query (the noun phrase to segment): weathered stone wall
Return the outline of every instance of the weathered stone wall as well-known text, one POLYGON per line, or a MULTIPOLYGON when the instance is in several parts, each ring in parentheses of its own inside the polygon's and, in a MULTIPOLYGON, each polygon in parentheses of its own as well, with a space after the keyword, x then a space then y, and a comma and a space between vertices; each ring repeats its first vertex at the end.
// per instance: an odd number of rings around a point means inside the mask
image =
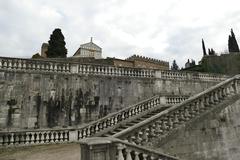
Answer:
POLYGON ((180 130, 166 140, 165 139, 165 144, 159 144, 159 150, 162 150, 168 152, 173 155, 176 155, 186 160, 239 160, 240 154, 240 117, 240 103, 239 96, 234 98, 223 104, 218 106, 218 108, 186 126, 185 128, 180 130))
POLYGON ((174 80, 172 79, 166 80, 155 78, 144 78, 104 76, 96 76, 73 74, 35 72, 9 71, 0 71, 0 127, 2 130, 7 129, 18 129, 37 128, 73 126, 85 123, 102 117, 111 112, 116 111, 142 100, 157 94, 174 94, 191 95, 204 90, 217 83, 213 81, 211 82, 196 80, 174 80))

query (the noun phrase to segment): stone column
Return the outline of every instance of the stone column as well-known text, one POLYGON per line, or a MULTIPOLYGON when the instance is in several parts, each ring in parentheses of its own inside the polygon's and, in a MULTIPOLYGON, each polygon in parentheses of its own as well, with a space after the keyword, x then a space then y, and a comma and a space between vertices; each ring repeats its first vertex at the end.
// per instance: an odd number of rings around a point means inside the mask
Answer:
POLYGON ((80 140, 81 152, 81 159, 84 160, 110 160, 114 159, 121 160, 125 160, 123 159, 122 150, 125 148, 121 144, 114 146, 111 140, 107 139, 99 138, 95 137, 97 138, 87 138, 81 141, 80 140), (118 151, 118 156, 116 159, 116 154, 118 151))

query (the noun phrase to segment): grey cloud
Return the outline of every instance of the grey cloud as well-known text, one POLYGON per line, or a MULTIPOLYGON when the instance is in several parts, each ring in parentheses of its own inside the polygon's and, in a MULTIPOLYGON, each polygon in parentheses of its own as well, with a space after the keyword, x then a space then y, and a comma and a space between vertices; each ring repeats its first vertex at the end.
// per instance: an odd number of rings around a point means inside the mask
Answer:
MULTIPOLYGON (((104 56, 121 58, 125 58, 133 54, 139 54, 168 61, 171 63, 174 58, 182 67, 188 58, 192 58, 198 61, 202 57, 201 42, 202 36, 206 41, 207 47, 212 47, 219 51, 226 49, 227 40, 225 38, 228 34, 230 27, 235 28, 237 37, 240 37, 240 31, 239 12, 232 10, 222 13, 222 16, 217 17, 212 21, 206 17, 191 17, 191 13, 188 17, 181 17, 181 13, 177 15, 171 13, 183 1, 173 0, 166 2, 150 1, 145 4, 156 3, 157 8, 152 12, 145 5, 138 9, 139 12, 134 12, 138 5, 132 6, 125 6, 131 1, 123 0, 110 0, 106 1, 94 0, 65 0, 51 1, 47 0, 31 1, 23 1, 11 0, 7 1, 0 1, 0 45, 1 49, 0 56, 31 57, 32 54, 40 51, 41 44, 48 41, 50 35, 54 28, 61 28, 66 40, 68 51, 70 57, 77 50, 80 44, 88 41, 92 35, 95 42, 103 48, 104 56)), ((208 16, 211 17, 211 12, 208 16)))

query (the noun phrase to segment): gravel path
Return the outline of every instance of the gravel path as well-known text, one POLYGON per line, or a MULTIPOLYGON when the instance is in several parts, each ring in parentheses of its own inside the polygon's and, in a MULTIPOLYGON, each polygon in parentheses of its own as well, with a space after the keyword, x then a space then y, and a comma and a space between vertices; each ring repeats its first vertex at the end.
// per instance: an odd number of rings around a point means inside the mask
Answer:
POLYGON ((16 148, 0 149, 0 160, 80 160, 80 144, 51 144, 53 145, 48 145, 36 146, 20 148, 16 148))

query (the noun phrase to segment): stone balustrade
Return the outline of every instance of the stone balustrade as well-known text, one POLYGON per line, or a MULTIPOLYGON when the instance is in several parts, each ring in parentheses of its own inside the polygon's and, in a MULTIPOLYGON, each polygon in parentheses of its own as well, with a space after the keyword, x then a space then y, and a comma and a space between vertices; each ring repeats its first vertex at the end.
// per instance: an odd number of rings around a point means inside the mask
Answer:
POLYGON ((161 103, 164 104, 170 104, 171 105, 178 104, 188 99, 190 97, 186 96, 182 96, 172 95, 169 95, 165 96, 161 96, 162 100, 161 98, 161 103))
POLYGON ((176 157, 175 157, 165 154, 161 153, 161 152, 150 149, 132 144, 115 138, 109 138, 96 137, 92 138, 88 138, 81 141, 80 140, 81 150, 81 159, 88 160, 94 160, 98 159, 105 160, 180 160, 176 157))
POLYGON ((68 63, 52 61, 42 60, 26 59, 14 58, 10 58, 0 57, 0 69, 4 69, 18 71, 16 70, 25 71, 38 71, 51 72, 55 72, 70 73, 70 64, 68 63))
POLYGON ((26 131, 8 132, 0 132, 0 146, 4 146, 23 145, 40 144, 55 143, 59 143, 63 142, 70 141, 71 131, 67 130, 37 130, 33 131, 26 131))
POLYGON ((192 120, 199 117, 204 114, 210 111, 219 105, 216 105, 227 99, 234 96, 239 94, 238 89, 239 77, 238 75, 226 80, 196 95, 191 97, 185 101, 181 103, 167 109, 129 128, 113 135, 113 137, 122 139, 126 140, 131 143, 139 145, 153 145, 150 143, 154 143, 154 139, 157 138, 159 139, 164 138, 178 129, 179 129, 192 120))
POLYGON ((132 118, 132 117, 147 111, 156 107, 161 107, 161 105, 172 104, 180 103, 186 99, 186 96, 172 96, 174 95, 161 96, 157 95, 146 100, 140 102, 136 104, 132 105, 117 112, 110 114, 103 118, 96 121, 90 123, 80 128, 68 129, 63 129, 55 130, 50 129, 48 130, 18 131, 0 132, 0 146, 13 145, 41 144, 46 143, 55 143, 62 142, 77 141, 81 139, 93 136, 98 133, 104 130, 112 127, 119 124, 124 121, 132 118))
POLYGON ((63 73, 85 75, 113 76, 124 76, 128 77, 149 78, 154 78, 172 80, 189 80, 212 81, 222 81, 229 77, 217 74, 208 74, 193 72, 180 72, 164 70, 160 70, 146 69, 139 68, 119 67, 102 65, 90 64, 83 64, 79 63, 65 62, 57 60, 45 59, 26 59, 16 58, 0 57, 0 70, 19 71, 34 71, 59 73, 63 73))
POLYGON ((222 81, 230 77, 224 75, 209 73, 190 72, 185 72, 173 71, 169 71, 165 70, 165 71, 156 70, 156 78, 164 79, 181 80, 193 80, 210 81, 222 81))
POLYGON ((80 74, 84 74, 101 75, 118 76, 122 76, 139 77, 145 77, 150 78, 155 76, 155 74, 154 70, 146 69, 129 68, 125 67, 115 67, 111 66, 95 65, 83 64, 79 64, 78 73, 80 74))

